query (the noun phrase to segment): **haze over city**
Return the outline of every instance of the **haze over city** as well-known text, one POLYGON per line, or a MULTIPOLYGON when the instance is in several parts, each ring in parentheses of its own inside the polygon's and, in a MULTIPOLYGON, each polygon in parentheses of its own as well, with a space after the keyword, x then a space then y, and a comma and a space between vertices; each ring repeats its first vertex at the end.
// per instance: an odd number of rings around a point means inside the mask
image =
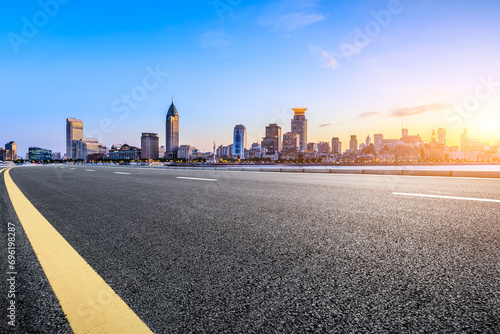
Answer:
POLYGON ((113 128, 98 139, 108 146, 119 143, 139 146, 141 132, 156 132, 164 143, 164 118, 173 97, 181 115, 179 141, 210 152, 214 141, 219 145, 231 144, 234 124, 245 124, 249 143, 260 142, 267 124, 276 123, 288 132, 293 107, 307 107, 309 142, 329 141, 336 135, 346 144, 354 133, 361 139, 381 132, 388 138, 399 138, 403 119, 412 134, 420 134, 423 140, 429 140, 433 129, 446 128, 448 145, 458 145, 462 128, 467 128, 469 136, 494 145, 500 138, 500 75, 499 71, 500 47, 496 41, 500 32, 497 15, 500 5, 497 1, 459 1, 452 4, 434 1, 359 1, 355 3, 306 0, 300 1, 222 1, 189 3, 179 2, 104 3, 70 1, 46 10, 34 1, 12 4, 0 14, 3 51, 0 55, 2 72, 3 115, 6 126, 0 132, 0 143, 16 140, 20 156, 24 156, 29 146, 38 146, 64 153, 65 119, 69 117, 83 118, 88 137, 95 137, 104 122, 113 128), (46 21, 38 12, 49 12, 46 21))

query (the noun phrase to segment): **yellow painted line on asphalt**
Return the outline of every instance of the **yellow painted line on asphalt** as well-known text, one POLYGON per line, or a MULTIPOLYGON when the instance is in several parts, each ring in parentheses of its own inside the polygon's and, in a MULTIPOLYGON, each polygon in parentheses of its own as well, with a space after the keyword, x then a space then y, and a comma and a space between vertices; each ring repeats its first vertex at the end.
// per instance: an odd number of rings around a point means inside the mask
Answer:
POLYGON ((15 184, 10 176, 10 168, 4 175, 7 189, 14 208, 42 267, 74 333, 152 333, 148 327, 90 266, 39 212, 23 194, 15 184))

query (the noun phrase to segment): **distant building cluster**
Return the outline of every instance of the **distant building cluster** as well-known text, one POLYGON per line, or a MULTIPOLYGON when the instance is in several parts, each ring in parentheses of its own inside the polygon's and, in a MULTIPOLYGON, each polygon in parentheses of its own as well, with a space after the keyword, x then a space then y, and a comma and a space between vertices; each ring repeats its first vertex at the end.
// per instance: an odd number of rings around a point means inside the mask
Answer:
MULTIPOLYGON (((330 141, 308 142, 308 134, 306 108, 292 108, 294 113, 290 126, 290 131, 283 133, 282 129, 276 122, 265 127, 265 134, 260 143, 253 143, 249 146, 246 126, 242 124, 235 125, 233 131, 233 142, 228 145, 220 145, 217 149, 214 142, 213 152, 202 152, 190 145, 180 145, 179 137, 179 113, 172 99, 165 118, 165 145, 161 147, 158 133, 142 132, 140 148, 125 144, 115 144, 108 148, 95 138, 84 138, 83 121, 79 118, 66 118, 66 150, 65 154, 38 147, 30 147, 26 156, 26 160, 33 161, 64 160, 92 162, 105 161, 155 161, 162 160, 190 162, 195 161, 228 162, 240 160, 255 161, 292 161, 342 163, 378 162, 387 163, 448 162, 500 161, 500 141, 493 145, 469 138, 466 128, 460 136, 460 146, 447 146, 445 128, 439 128, 432 131, 430 140, 424 141, 420 135, 410 135, 408 128, 402 128, 401 138, 385 138, 382 133, 375 133, 372 140, 369 134, 364 141, 360 143, 357 135, 351 135, 347 146, 344 151, 339 137, 332 137, 330 141)), ((19 160, 16 143, 13 140, 0 149, 0 161, 19 160)))

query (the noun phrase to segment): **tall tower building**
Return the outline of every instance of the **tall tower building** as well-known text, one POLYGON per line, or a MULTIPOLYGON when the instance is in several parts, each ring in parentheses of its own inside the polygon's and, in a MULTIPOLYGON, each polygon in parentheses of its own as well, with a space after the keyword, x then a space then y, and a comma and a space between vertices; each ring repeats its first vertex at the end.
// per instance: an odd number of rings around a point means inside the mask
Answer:
POLYGON ((307 148, 307 120, 305 114, 306 108, 293 108, 294 116, 291 122, 291 132, 299 135, 299 150, 304 152, 307 148))
POLYGON ((66 155, 67 159, 77 159, 77 142, 83 138, 83 123, 81 119, 67 118, 66 131, 66 155))
POLYGON ((350 138, 350 149, 351 153, 357 153, 358 148, 357 135, 351 135, 350 138))
POLYGON ((244 152, 247 146, 247 140, 246 127, 243 125, 237 125, 234 127, 233 140, 232 155, 237 156, 241 159, 245 159, 244 153, 246 152, 244 152))
POLYGON ((383 140, 383 134, 374 134, 374 142, 375 150, 378 151, 382 149, 384 147, 382 146, 383 140))
POLYGON ((17 160, 17 145, 13 140, 5 145, 6 157, 5 161, 6 160, 17 160))
POLYGON ((158 160, 159 158, 159 139, 157 134, 155 133, 142 133, 141 142, 141 158, 143 159, 147 159, 158 160))
POLYGON ((276 152, 281 152, 282 143, 282 132, 281 128, 276 124, 271 124, 268 126, 266 126, 266 136, 262 139, 261 145, 262 149, 266 149, 267 153, 273 154, 276 152))
POLYGON ((340 139, 337 137, 333 137, 332 140, 332 150, 333 154, 341 154, 342 152, 340 139))
POLYGON ((441 145, 446 146, 446 130, 443 128, 438 128, 437 133, 437 138, 438 144, 443 144, 441 145))
POLYGON ((369 135, 368 135, 365 142, 366 147, 370 146, 371 142, 371 139, 369 135))
POLYGON ((172 99, 172 102, 168 110, 166 117, 166 141, 165 152, 166 150, 165 156, 170 155, 170 156, 174 155, 176 151, 179 146, 179 115, 177 110, 172 99))
POLYGON ((433 142, 437 142, 436 133, 434 129, 433 130, 431 136, 431 141, 433 142))

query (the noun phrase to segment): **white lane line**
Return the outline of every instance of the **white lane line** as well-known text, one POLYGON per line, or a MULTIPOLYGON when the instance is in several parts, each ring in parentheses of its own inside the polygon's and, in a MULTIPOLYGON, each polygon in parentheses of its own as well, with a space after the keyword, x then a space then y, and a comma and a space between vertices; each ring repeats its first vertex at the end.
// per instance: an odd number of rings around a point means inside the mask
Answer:
POLYGON ((500 203, 500 200, 494 199, 477 198, 461 197, 450 196, 436 195, 423 194, 405 193, 400 193, 394 192, 391 194, 396 195, 409 196, 422 197, 435 198, 452 199, 463 200, 474 201, 489 202, 493 202, 500 203))
POLYGON ((208 181, 218 181, 215 179, 211 179, 201 178, 185 177, 176 177, 179 179, 195 180, 208 181))
POLYGON ((129 175, 132 173, 120 172, 113 172, 116 174, 129 175))
POLYGON ((95 172, 95 170, 86 169, 88 170, 85 171, 90 172, 95 172))

